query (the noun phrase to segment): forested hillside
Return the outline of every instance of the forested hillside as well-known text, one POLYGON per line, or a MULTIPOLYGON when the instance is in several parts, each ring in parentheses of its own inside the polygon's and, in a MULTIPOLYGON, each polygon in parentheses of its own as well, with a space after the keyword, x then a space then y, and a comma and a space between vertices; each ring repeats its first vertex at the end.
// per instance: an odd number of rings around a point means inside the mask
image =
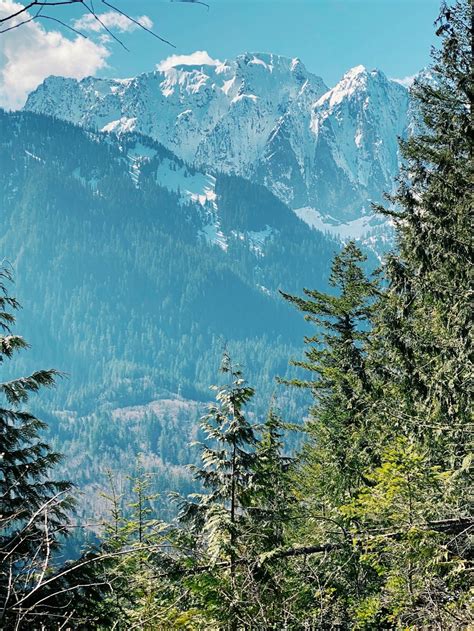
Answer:
MULTIPOLYGON (((15 291, 23 306, 18 318, 33 351, 17 359, 16 369, 23 372, 42 361, 66 374, 55 389, 41 400, 41 411, 50 428, 49 438, 59 450, 68 450, 74 482, 87 491, 86 506, 95 516, 100 511, 97 493, 106 483, 106 469, 131 473, 137 453, 145 453, 162 477, 162 486, 183 488, 181 480, 190 478, 182 468, 193 459, 188 444, 205 400, 226 345, 243 364, 261 392, 259 410, 264 410, 276 388, 274 376, 287 374, 288 357, 295 353, 306 327, 279 298, 278 289, 294 290, 317 281, 320 288, 326 287, 331 257, 341 245, 306 225, 264 188, 235 176, 202 174, 189 167, 155 141, 132 134, 118 138, 109 134, 94 134, 52 118, 32 113, 0 113, 1 188, 0 249, 15 275, 15 291), (153 400, 188 399, 191 412, 186 419, 177 418, 171 402, 168 417, 153 400), (127 421, 129 406, 142 406, 135 425, 127 421), (160 449, 154 437, 157 432, 167 436, 160 449), (211 200, 198 201, 206 192, 211 200)), ((281 404, 298 418, 297 399, 281 392, 281 404)))
POLYGON ((26 324, 35 355, 69 373, 74 404, 88 410, 99 392, 106 398, 129 404, 145 402, 160 389, 176 393, 180 385, 183 396, 203 399, 225 343, 249 346, 240 353, 253 376, 265 362, 265 374, 283 371, 289 347, 300 339, 303 328, 278 297, 278 288, 294 290, 317 280, 321 288, 326 287, 330 260, 339 245, 318 232, 310 229, 264 188, 236 177, 216 175, 215 192, 218 206, 217 215, 225 241, 224 248, 204 237, 209 209, 190 198, 184 200, 180 190, 194 174, 190 167, 176 186, 169 183, 184 164, 158 144, 135 136, 116 138, 106 134, 91 134, 71 125, 47 117, 26 113, 1 114, 2 187, 1 246, 4 258, 12 264, 17 282, 16 290, 29 314, 26 324), (144 159, 138 175, 131 170, 129 150, 147 142, 153 158, 144 159), (133 400, 127 391, 125 377, 146 380, 133 400), (165 183, 157 183, 158 173, 165 183))
POLYGON ((394 194, 376 211, 393 221, 397 245, 376 272, 354 240, 342 246, 311 230, 267 190, 234 176, 198 172, 146 137, 100 135, 40 115, 2 113, 3 249, 10 257, 18 283, 14 287, 11 266, 0 268, 0 361, 2 368, 0 426, 3 447, 0 482, 0 621, 4 629, 116 629, 216 631, 342 630, 470 631, 474 618, 472 595, 472 375, 472 274, 473 140, 472 7, 468 0, 443 5, 436 25, 439 41, 430 70, 410 89, 421 119, 416 135, 400 142, 403 165, 394 194), (97 462, 110 468, 100 523, 83 518, 83 501, 64 472, 81 470, 81 485, 88 485, 97 473, 97 462), (65 561, 77 532, 85 533, 83 549, 65 561), (37 370, 46 362, 72 372, 65 386, 57 369, 37 370), (43 440, 50 430, 61 438, 52 448, 43 440), (41 392, 43 420, 32 412, 41 392), (25 295, 21 318, 16 294, 25 295), (209 404, 205 379, 214 384, 209 404), (218 353, 222 356, 219 375, 214 370, 218 353), (27 332, 33 351, 17 331, 27 332))

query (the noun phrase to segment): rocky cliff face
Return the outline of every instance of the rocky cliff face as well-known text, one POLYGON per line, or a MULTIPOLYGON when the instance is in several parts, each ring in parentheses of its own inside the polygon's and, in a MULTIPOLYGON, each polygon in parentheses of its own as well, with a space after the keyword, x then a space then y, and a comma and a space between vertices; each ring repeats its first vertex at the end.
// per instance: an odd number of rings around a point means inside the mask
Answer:
POLYGON ((184 160, 203 169, 240 175, 267 187, 309 223, 332 231, 340 224, 348 225, 370 215, 370 202, 380 200, 383 192, 391 189, 399 166, 397 137, 407 135, 411 119, 408 90, 376 70, 368 71, 361 65, 347 72, 338 84, 329 90, 321 78, 307 71, 301 61, 270 54, 246 53, 231 61, 221 62, 208 58, 201 65, 169 64, 131 79, 111 79, 87 78, 81 81, 50 76, 28 99, 24 109, 54 116, 87 127, 114 132, 137 131, 157 140, 184 160))

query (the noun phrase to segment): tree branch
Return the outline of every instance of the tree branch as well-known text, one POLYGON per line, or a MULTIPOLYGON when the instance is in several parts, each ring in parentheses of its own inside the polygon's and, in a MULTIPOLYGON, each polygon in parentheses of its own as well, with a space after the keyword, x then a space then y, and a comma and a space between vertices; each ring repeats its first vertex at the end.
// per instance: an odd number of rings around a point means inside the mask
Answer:
MULTIPOLYGON (((84 12, 92 16, 109 35, 121 46, 126 50, 129 50, 121 39, 106 25, 97 12, 92 1, 88 4, 85 0, 33 0, 17 10, 0 19, 0 24, 7 24, 6 27, 0 30, 0 34, 19 28, 28 23, 38 19, 45 19, 54 21, 78 35, 87 38, 87 36, 82 32, 69 25, 64 21, 54 16, 40 14, 45 7, 56 7, 76 5, 80 5, 84 8, 84 12), (38 8, 36 14, 21 20, 20 22, 11 23, 21 16, 28 15, 28 10, 38 8)), ((135 25, 160 41, 174 48, 176 47, 172 42, 162 37, 125 11, 105 0, 101 0, 102 5, 107 7, 117 14, 127 19, 130 23, 135 25)), ((183 2, 189 2, 209 7, 206 3, 195 0, 177 0, 183 2)))

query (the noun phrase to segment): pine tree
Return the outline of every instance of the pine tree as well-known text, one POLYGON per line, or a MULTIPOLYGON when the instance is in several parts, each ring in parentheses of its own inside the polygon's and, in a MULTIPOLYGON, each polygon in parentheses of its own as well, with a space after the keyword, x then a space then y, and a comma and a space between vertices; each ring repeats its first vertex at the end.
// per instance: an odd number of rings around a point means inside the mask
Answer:
POLYGON ((279 559, 277 555, 290 544, 290 525, 296 513, 291 478, 293 459, 285 454, 284 433, 285 428, 284 424, 274 409, 270 409, 264 422, 260 428, 255 452, 253 485, 248 499, 246 531, 243 536, 245 543, 245 551, 248 561, 242 569, 245 576, 247 607, 240 617, 244 620, 243 628, 250 628, 254 625, 259 628, 279 630, 284 627, 295 614, 301 588, 301 576, 294 572, 285 559, 279 559))
POLYGON ((280 629, 286 613, 291 611, 295 599, 296 581, 287 584, 283 561, 271 557, 286 545, 286 530, 291 517, 292 504, 289 478, 290 458, 284 455, 283 424, 274 411, 270 411, 264 423, 252 425, 245 415, 255 390, 247 385, 240 370, 233 366, 229 356, 224 354, 222 371, 228 382, 215 388, 217 403, 212 405, 201 423, 207 442, 200 444, 202 465, 191 467, 204 492, 194 494, 185 500, 181 499, 180 534, 175 533, 174 540, 186 563, 183 571, 186 578, 183 582, 191 591, 190 610, 207 619, 203 628, 230 629, 257 628, 280 629))

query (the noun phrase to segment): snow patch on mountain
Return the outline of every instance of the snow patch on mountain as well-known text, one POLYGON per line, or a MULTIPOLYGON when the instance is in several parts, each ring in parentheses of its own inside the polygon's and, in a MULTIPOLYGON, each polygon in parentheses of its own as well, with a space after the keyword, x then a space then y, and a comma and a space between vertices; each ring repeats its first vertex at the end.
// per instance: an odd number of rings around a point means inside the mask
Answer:
POLYGON ((199 233, 210 245, 216 245, 225 251, 228 247, 227 238, 221 230, 217 202, 217 195, 215 190, 216 178, 209 174, 191 170, 184 164, 179 167, 166 157, 159 164, 155 172, 156 182, 161 186, 179 194, 181 204, 195 204, 200 210, 200 214, 203 225, 199 233))
POLYGON ((25 149, 24 151, 27 156, 32 159, 38 162, 44 163, 44 160, 35 154, 25 149))
POLYGON ((215 177, 211 175, 196 171, 190 170, 186 164, 180 165, 168 158, 164 158, 159 164, 155 172, 155 177, 156 181, 160 186, 169 190, 180 194, 183 203, 195 202, 203 206, 210 205, 216 209, 215 177))
POLYGON ((250 244, 250 248, 256 255, 260 257, 265 255, 264 248, 266 241, 275 233, 274 229, 270 226, 266 225, 265 229, 258 231, 248 231, 248 237, 250 244))
MULTIPOLYGON (((86 127, 120 134, 131 131, 149 136, 203 173, 213 171, 240 175, 267 187, 286 204, 297 211, 309 208, 317 214, 307 213, 314 225, 326 224, 317 217, 329 217, 359 234, 369 222, 362 210, 391 190, 400 164, 398 137, 406 137, 414 127, 414 116, 406 87, 386 77, 383 72, 358 66, 349 70, 333 88, 328 89, 321 78, 308 71, 300 60, 267 53, 246 53, 225 61, 214 59, 204 50, 188 55, 174 55, 159 64, 154 71, 129 79, 86 78, 81 81, 51 77, 29 96, 25 109, 56 116, 86 127)), ((191 182, 189 169, 187 175, 190 185, 183 194, 203 205, 213 205, 203 182, 191 182)), ((159 176, 164 185, 174 186, 184 173, 166 175, 163 163, 159 176)), ((132 172, 138 177, 141 159, 135 157, 132 172)))
POLYGON ((220 227, 220 222, 216 219, 207 224, 201 229, 200 234, 205 239, 207 243, 211 245, 215 245, 221 248, 222 250, 227 251, 228 247, 228 240, 222 231, 220 227))
POLYGON ((353 220, 345 222, 341 222, 329 216, 322 216, 316 209, 309 207, 295 209, 296 215, 311 227, 330 234, 339 238, 344 241, 352 239, 362 239, 368 235, 373 229, 384 225, 385 221, 380 218, 380 216, 373 214, 367 214, 353 220))

